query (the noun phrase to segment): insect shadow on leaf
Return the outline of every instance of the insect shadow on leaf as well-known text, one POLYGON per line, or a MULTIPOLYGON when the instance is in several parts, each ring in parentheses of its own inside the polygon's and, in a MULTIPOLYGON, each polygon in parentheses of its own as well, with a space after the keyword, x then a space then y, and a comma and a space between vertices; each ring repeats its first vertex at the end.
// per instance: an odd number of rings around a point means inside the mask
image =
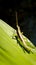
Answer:
MULTIPOLYGON (((24 48, 24 45, 23 47, 18 39, 18 36, 15 36, 15 37, 17 41, 17 42, 23 50, 25 53, 25 51, 29 53, 30 53, 30 51, 26 51, 28 50, 24 48)), ((22 41, 21 40, 21 42, 22 42, 22 41)))

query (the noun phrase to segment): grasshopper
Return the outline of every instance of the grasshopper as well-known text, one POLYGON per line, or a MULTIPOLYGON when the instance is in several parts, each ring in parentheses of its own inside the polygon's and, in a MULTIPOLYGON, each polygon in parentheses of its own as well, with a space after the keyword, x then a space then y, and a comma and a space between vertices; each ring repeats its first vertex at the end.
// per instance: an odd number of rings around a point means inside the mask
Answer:
POLYGON ((22 33, 18 24, 18 20, 17 13, 16 11, 16 21, 17 33, 19 38, 20 36, 20 38, 23 43, 25 49, 30 52, 31 51, 32 53, 34 49, 30 48, 32 47, 27 46, 26 42, 25 41, 22 33))

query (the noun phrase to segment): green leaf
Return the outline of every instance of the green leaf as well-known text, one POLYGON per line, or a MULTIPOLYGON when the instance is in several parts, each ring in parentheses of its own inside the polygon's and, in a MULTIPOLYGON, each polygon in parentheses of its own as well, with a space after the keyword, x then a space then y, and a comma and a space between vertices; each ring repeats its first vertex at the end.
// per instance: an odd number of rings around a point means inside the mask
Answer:
MULTIPOLYGON (((4 21, 0 20, 0 65, 36 65, 36 53, 34 54, 26 52, 24 48, 24 51, 23 49, 19 44, 19 43, 16 38, 11 38, 16 36, 18 37, 16 34, 16 30, 14 29, 6 23, 4 21), (15 33, 15 36, 14 35, 15 33)), ((28 39, 24 36, 26 40, 28 39)), ((23 43, 21 42, 20 40, 21 44, 23 43)), ((30 41, 29 43, 31 43, 30 41)))

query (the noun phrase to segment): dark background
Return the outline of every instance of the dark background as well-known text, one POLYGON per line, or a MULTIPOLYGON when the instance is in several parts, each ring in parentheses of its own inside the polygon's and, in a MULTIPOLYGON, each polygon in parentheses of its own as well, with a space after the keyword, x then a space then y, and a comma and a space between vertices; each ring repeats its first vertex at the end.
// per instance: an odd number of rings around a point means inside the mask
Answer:
POLYGON ((21 28, 22 33, 23 32, 26 37, 28 37, 36 46, 36 1, 34 0, 20 0, 22 1, 18 0, 11 0, 13 1, 9 0, 0 0, 0 19, 4 20, 6 22, 14 28, 16 29, 16 22, 15 11, 19 12, 18 13, 18 17, 19 25, 21 28))

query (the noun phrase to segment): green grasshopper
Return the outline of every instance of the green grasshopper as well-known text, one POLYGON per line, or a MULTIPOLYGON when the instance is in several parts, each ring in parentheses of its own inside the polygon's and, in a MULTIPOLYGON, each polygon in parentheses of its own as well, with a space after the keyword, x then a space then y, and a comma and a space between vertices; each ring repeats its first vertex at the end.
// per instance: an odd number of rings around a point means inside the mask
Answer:
MULTIPOLYGON (((22 33, 18 24, 18 20, 17 13, 16 11, 16 22, 17 32, 18 36, 23 43, 25 49, 30 52, 30 51, 33 52, 35 50, 33 48, 29 47, 26 43, 24 39, 24 37, 22 33)), ((33 44, 29 43, 33 46, 34 48, 33 44)))

